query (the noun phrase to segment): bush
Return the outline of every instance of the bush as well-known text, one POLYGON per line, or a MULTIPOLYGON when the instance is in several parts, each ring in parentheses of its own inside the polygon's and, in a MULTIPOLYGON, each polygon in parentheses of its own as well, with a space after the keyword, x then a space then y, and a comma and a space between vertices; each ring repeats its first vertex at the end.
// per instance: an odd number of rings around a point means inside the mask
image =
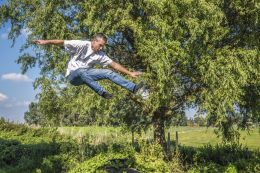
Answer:
POLYGON ((103 152, 92 158, 91 158, 80 164, 74 169, 69 172, 72 173, 78 173, 93 172, 100 171, 108 169, 112 169, 119 172, 123 170, 132 166, 135 161, 134 156, 134 150, 131 146, 122 144, 123 145, 116 144, 114 144, 109 146, 108 152, 103 152))
POLYGON ((251 151, 247 148, 240 145, 234 144, 220 144, 215 146, 210 145, 206 145, 203 147, 197 149, 190 147, 180 147, 181 156, 184 158, 184 163, 187 169, 192 166, 196 168, 191 169, 192 171, 197 170, 204 172, 211 169, 211 172, 218 172, 231 171, 253 172, 260 172, 260 151, 251 151))
POLYGON ((0 167, 7 172, 17 172, 21 173, 34 172, 63 172, 68 171, 71 167, 75 166, 76 161, 79 157, 78 150, 78 146, 76 142, 63 136, 59 135, 55 129, 32 129, 27 127, 23 125, 19 125, 6 122, 0 120, 0 167))
POLYGON ((152 142, 137 138, 135 145, 133 146, 125 141, 106 143, 99 143, 95 145, 91 143, 92 139, 87 136, 81 138, 77 141, 58 134, 56 129, 50 129, 46 128, 36 129, 29 128, 23 125, 17 125, 0 120, 0 172, 11 173, 17 172, 22 173, 32 172, 36 173, 71 172, 83 173, 88 172, 109 172, 107 171, 122 172, 132 170, 148 173, 157 172, 226 172, 230 173, 237 172, 260 172, 260 151, 251 151, 240 145, 226 145, 220 144, 215 146, 209 145, 199 148, 180 146, 179 152, 173 153, 167 153, 167 158, 161 146, 152 142))
POLYGON ((52 155, 43 159, 43 161, 41 165, 41 172, 44 173, 48 173, 55 172, 53 173, 59 172, 57 173, 67 172, 72 168, 76 166, 78 161, 74 158, 71 158, 71 156, 67 154, 62 154, 58 155, 52 155))
POLYGON ((109 170, 116 172, 121 172, 126 171, 132 169, 139 171, 143 173, 162 172, 170 172, 170 164, 165 162, 163 159, 163 152, 161 146, 157 144, 150 144, 146 143, 139 145, 141 152, 136 152, 134 148, 129 144, 113 144, 109 146, 108 152, 101 153, 94 157, 87 160, 81 164, 80 164, 74 169, 69 172, 72 173, 82 173, 89 172, 87 173, 96 172, 104 172, 109 170))

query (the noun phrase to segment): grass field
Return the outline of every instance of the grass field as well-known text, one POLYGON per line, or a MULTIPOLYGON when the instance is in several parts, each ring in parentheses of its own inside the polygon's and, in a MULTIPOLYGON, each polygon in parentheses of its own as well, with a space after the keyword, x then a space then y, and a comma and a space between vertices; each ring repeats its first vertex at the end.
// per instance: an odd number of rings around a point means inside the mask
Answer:
MULTIPOLYGON (((62 134, 68 135, 74 138, 79 138, 82 136, 88 136, 88 138, 93 144, 97 144, 102 143, 122 141, 122 140, 126 141, 131 142, 132 138, 131 137, 131 133, 122 131, 120 127, 109 127, 91 126, 86 127, 61 127, 57 130, 62 134)), ((214 132, 214 128, 198 127, 173 127, 166 130, 166 138, 169 131, 171 140, 175 140, 176 131, 178 131, 179 139, 179 144, 187 146, 198 147, 202 146, 206 144, 211 144, 213 145, 221 142, 221 139, 217 138, 216 134, 214 132)), ((246 131, 241 131, 240 141, 242 145, 246 146, 251 149, 260 149, 260 135, 259 130, 256 128, 250 131, 250 134, 246 131)), ((140 135, 134 135, 138 138, 147 139, 152 139, 153 135, 151 130, 146 131, 148 132, 144 132, 140 135)))

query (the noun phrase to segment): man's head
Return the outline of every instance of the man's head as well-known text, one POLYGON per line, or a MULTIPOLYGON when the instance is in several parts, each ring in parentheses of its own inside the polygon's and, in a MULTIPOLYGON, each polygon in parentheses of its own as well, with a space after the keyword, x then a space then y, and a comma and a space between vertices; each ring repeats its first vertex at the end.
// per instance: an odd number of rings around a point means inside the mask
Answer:
POLYGON ((91 47, 94 52, 98 52, 98 51, 103 49, 103 48, 107 42, 107 37, 102 33, 98 33, 94 35, 91 42, 91 47))

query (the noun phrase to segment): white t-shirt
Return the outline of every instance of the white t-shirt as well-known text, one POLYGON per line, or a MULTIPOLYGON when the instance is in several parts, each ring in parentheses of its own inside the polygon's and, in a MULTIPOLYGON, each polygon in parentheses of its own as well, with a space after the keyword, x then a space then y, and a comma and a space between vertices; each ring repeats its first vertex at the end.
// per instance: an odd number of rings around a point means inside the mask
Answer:
POLYGON ((104 67, 113 62, 103 51, 99 51, 95 53, 93 51, 91 48, 91 43, 90 41, 76 40, 65 40, 64 43, 65 50, 69 52, 70 54, 70 58, 67 69, 66 75, 67 77, 70 73, 70 72, 75 70, 79 68, 90 68, 94 66, 96 64, 100 64, 104 66, 104 67))

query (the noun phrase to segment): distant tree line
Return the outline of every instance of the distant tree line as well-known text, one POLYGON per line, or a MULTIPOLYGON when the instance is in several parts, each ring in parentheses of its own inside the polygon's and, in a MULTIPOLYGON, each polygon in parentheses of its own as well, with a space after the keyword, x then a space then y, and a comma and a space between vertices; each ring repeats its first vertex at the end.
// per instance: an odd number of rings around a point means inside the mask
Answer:
MULTIPOLYGON (((99 125, 116 126, 123 125, 124 123, 120 117, 121 116, 116 113, 112 114, 109 114, 105 116, 103 115, 87 114, 83 115, 77 114, 63 114, 62 118, 60 120, 59 124, 62 126, 80 126, 95 125, 99 125)), ((172 117, 170 121, 168 123, 167 121, 167 126, 209 126, 210 122, 209 123, 206 117, 206 116, 195 114, 194 117, 189 117, 189 118, 183 113, 179 113, 172 117)), ((47 117, 41 113, 37 103, 36 102, 32 102, 29 106, 29 110, 24 114, 25 122, 29 125, 44 126, 49 123, 49 119, 43 117, 47 117)))

